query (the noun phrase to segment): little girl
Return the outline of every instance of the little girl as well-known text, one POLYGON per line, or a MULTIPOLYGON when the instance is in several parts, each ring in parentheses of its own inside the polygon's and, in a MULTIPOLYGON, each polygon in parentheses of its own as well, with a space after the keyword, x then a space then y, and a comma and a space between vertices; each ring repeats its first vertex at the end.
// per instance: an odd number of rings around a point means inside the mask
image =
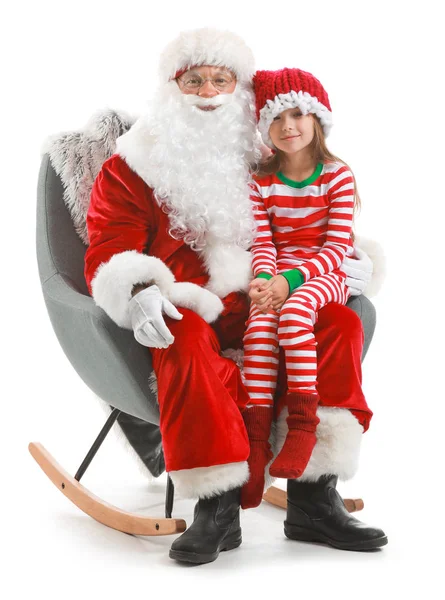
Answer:
POLYGON ((317 355, 313 331, 319 309, 331 302, 345 304, 349 295, 341 265, 345 256, 352 254, 352 222, 356 195, 354 178, 348 166, 331 154, 325 146, 325 137, 331 128, 332 116, 328 97, 320 82, 312 75, 298 69, 285 69, 278 71, 258 71, 254 78, 257 114, 260 132, 264 142, 276 152, 254 180, 252 197, 257 225, 257 235, 252 249, 254 278, 250 285, 251 307, 244 340, 244 379, 250 398, 250 406, 261 407, 263 429, 270 427, 278 367, 279 345, 284 349, 288 385, 287 402, 289 415, 287 419, 288 431, 284 446, 270 467, 271 476, 289 479, 301 476, 307 465, 316 441, 315 431, 319 420, 316 414, 319 398, 317 391, 317 355))

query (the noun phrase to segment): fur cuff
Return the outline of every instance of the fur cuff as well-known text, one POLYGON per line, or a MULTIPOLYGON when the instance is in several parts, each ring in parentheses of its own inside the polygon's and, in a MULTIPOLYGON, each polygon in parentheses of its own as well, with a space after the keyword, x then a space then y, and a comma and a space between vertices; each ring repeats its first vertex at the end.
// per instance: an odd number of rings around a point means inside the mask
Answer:
MULTIPOLYGON (((320 420, 316 431, 317 441, 308 464, 303 474, 298 480, 303 481, 316 481, 320 476, 328 474, 336 475, 342 480, 352 479, 358 468, 359 457, 363 428, 358 421, 348 409, 328 407, 319 407, 316 412, 320 420)), ((280 413, 276 426, 276 445, 274 454, 277 455, 283 446, 288 430, 286 419, 288 412, 287 406, 280 413)))
POLYGON ((128 304, 131 297, 132 288, 136 284, 152 283, 158 286, 162 294, 168 297, 168 293, 174 282, 174 275, 161 259, 156 257, 144 255, 136 251, 127 251, 115 255, 106 263, 102 264, 97 270, 91 285, 93 297, 97 305, 103 309, 117 325, 127 329, 132 329, 128 311, 128 304))
POLYGON ((240 487, 248 480, 249 474, 247 461, 206 467, 201 467, 168 472, 171 478, 177 492, 184 498, 200 498, 211 497, 225 492, 236 487, 240 487))
POLYGON ((168 298, 175 306, 190 309, 195 312, 204 319, 207 323, 211 323, 217 320, 224 308, 223 303, 217 295, 202 287, 196 284, 185 282, 173 283, 168 295, 168 298))
POLYGON ((373 265, 373 273, 370 281, 363 292, 366 297, 370 298, 374 297, 379 293, 386 275, 386 258, 382 246, 377 242, 371 239, 358 235, 353 243, 366 253, 371 260, 373 265))

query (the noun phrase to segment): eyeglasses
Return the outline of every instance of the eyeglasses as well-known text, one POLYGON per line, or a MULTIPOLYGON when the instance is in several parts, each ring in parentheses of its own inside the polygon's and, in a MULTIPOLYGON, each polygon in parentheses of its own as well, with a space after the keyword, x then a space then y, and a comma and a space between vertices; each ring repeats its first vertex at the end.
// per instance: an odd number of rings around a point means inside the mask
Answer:
POLYGON ((219 91, 223 91, 228 88, 235 79, 229 75, 219 75, 213 78, 202 78, 197 75, 187 75, 183 78, 179 77, 178 79, 181 83, 184 88, 189 91, 199 91, 202 86, 208 81, 212 82, 213 87, 219 91))

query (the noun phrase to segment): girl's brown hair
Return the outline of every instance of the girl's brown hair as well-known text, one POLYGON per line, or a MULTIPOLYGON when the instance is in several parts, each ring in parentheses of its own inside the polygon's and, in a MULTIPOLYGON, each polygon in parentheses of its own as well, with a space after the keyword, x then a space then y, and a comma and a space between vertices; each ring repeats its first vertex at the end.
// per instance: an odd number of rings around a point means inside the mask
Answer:
MULTIPOLYGON (((315 163, 336 162, 340 162, 348 166, 344 161, 331 153, 327 147, 322 127, 318 118, 314 115, 312 115, 314 123, 314 137, 310 145, 315 163)), ((280 171, 281 165, 280 151, 276 151, 276 153, 269 157, 259 164, 257 174, 260 177, 276 173, 280 171)), ((361 202, 354 177, 354 213, 358 212, 361 206, 361 202)))

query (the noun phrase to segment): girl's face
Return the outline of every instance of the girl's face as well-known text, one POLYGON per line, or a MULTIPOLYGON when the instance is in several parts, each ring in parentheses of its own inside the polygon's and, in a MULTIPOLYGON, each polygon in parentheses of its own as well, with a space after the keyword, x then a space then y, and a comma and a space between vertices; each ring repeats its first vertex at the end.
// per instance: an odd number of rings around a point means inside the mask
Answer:
POLYGON ((285 110, 275 117, 269 129, 269 135, 273 143, 277 149, 289 154, 298 152, 309 146, 314 137, 314 123, 312 114, 302 115, 299 108, 285 110))

